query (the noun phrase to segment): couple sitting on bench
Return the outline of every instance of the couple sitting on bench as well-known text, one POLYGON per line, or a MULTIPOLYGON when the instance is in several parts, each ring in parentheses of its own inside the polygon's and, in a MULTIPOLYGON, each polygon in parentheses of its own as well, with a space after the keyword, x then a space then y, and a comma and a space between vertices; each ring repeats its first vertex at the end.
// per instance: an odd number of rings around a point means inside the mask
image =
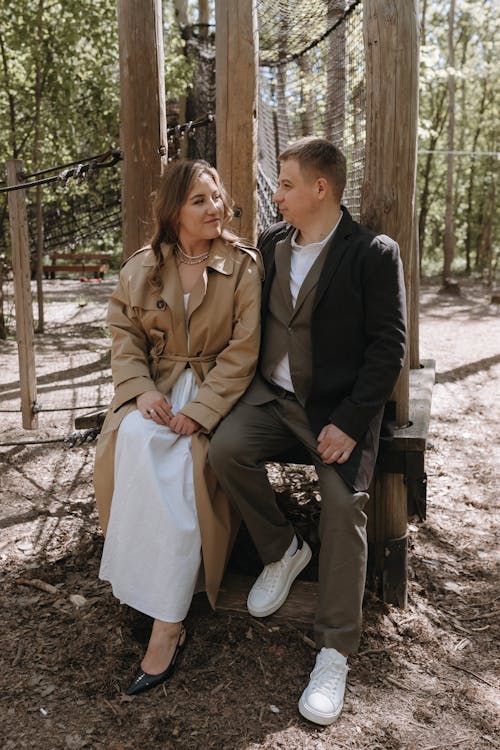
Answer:
POLYGON ((155 201, 155 232, 150 245, 126 260, 109 307, 115 395, 98 442, 95 475, 96 498, 106 536, 100 573, 120 600, 154 618, 148 649, 127 692, 134 695, 169 679, 188 638, 183 624, 195 589, 203 587, 213 607, 240 516, 246 524, 265 566, 248 595, 248 611, 255 617, 268 617, 284 603, 293 582, 311 558, 311 551, 279 509, 265 469, 266 460, 291 448, 298 441, 307 449, 318 474, 321 492, 319 598, 314 629, 318 654, 310 679, 299 701, 299 712, 308 719, 323 726, 336 720, 342 709, 349 653, 356 651, 360 638, 367 555, 365 502, 376 459, 382 413, 402 367, 405 350, 405 301, 402 269, 397 243, 358 225, 340 203, 346 180, 345 158, 337 148, 322 138, 305 138, 282 152, 279 182, 274 198, 285 220, 265 231, 259 240, 260 253, 229 232, 230 204, 216 171, 203 162, 174 161, 166 171, 155 201))

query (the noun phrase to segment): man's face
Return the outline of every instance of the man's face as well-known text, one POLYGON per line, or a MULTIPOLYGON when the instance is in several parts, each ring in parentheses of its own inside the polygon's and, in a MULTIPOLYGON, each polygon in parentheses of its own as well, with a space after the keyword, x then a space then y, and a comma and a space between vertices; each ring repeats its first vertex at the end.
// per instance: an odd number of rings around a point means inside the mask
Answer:
POLYGON ((299 230, 306 228, 318 209, 316 181, 313 177, 303 173, 297 160, 289 159, 281 163, 278 188, 272 198, 277 204, 285 220, 299 230))

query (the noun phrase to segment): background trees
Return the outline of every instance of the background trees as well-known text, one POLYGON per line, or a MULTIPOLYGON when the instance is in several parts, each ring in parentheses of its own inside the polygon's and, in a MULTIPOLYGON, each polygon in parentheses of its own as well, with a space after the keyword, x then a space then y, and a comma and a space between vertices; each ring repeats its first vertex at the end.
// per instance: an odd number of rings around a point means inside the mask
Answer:
POLYGON ((449 267, 444 261, 447 170, 451 165, 452 185, 452 201, 449 207, 450 242, 454 244, 455 256, 451 271, 476 272, 491 282, 498 264, 498 214, 495 210, 496 180, 498 176, 498 142, 500 115, 500 103, 498 99, 498 58, 494 58, 500 37, 500 22, 492 1, 486 0, 455 0, 453 19, 450 12, 451 2, 425 0, 421 5, 422 25, 419 158, 418 167, 418 204, 420 245, 422 265, 428 273, 442 268, 445 276, 449 276, 449 267), (454 47, 450 55, 449 40, 454 47))
MULTIPOLYGON (((500 42, 500 22, 493 0, 454 0, 455 13, 449 30, 450 0, 421 0, 422 29, 419 156, 418 167, 418 210, 421 262, 424 273, 434 273, 443 269, 445 234, 446 194, 446 172, 449 164, 453 190, 448 214, 456 253, 450 272, 477 273, 491 281, 498 263, 498 215, 495 211, 496 183, 498 172, 498 124, 500 120, 495 52, 500 42), (455 119, 453 141, 449 140, 451 119, 455 119), (448 35, 454 48, 450 56, 448 35), (449 97, 454 89, 454 103, 449 97)), ((99 153, 119 143, 118 41, 115 5, 106 0, 0 0, 0 163, 14 156, 23 158, 28 172, 99 153)), ((166 80, 167 98, 174 99, 186 93, 192 81, 193 67, 186 58, 177 19, 194 23, 213 20, 213 0, 164 0, 166 80)), ((65 187, 43 189, 43 204, 45 213, 69 211, 69 198, 88 191, 88 185, 69 184, 65 187)), ((302 101, 290 98, 289 119, 300 117, 305 131, 309 130, 306 103, 313 100, 312 76, 306 68, 302 71, 302 101)), ((93 186, 93 200, 113 202, 118 195, 119 173, 102 172, 93 186)), ((0 195, 0 251, 8 249, 6 198, 0 195)), ((337 6, 336 0, 323 0, 325 15, 337 6)), ((117 244, 119 232, 106 238, 99 236, 94 240, 117 244)), ((336 75, 328 63, 323 65, 325 80, 336 75)), ((29 198, 36 217, 34 192, 29 198)), ((272 31, 262 27, 263 40, 272 31)), ((265 8, 267 0, 259 0, 259 7, 265 8)), ((289 17, 293 17, 293 4, 291 0, 289 17)), ((314 61, 314 71, 317 76, 318 61, 314 61)))

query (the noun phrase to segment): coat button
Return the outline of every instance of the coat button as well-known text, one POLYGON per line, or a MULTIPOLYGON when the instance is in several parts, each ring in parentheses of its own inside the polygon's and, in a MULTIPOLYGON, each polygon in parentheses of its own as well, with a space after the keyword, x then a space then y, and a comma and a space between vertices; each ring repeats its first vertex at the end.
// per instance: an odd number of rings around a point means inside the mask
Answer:
POLYGON ((166 305, 166 304, 164 300, 161 299, 157 301, 156 305, 158 309, 164 309, 166 305))

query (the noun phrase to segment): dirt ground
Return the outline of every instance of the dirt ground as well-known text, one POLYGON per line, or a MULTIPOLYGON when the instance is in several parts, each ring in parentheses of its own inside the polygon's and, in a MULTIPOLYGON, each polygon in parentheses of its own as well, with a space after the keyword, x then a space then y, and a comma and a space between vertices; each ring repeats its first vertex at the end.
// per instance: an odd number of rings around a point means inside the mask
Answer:
MULTIPOLYGON (((144 621, 118 604, 97 576, 102 541, 97 524, 91 480, 95 442, 69 448, 61 439, 74 430, 74 416, 109 402, 111 390, 107 336, 103 323, 106 298, 114 282, 108 278, 100 284, 70 280, 45 282, 46 333, 37 335, 36 358, 40 412, 37 431, 21 430, 16 340, 0 341, 0 458, 1 662, 0 733, 2 750, 33 748, 40 750, 139 750, 181 748, 185 750, 416 750, 500 748, 499 717, 500 686, 498 644, 500 605, 498 539, 500 384, 500 322, 498 306, 489 304, 487 291, 479 285, 462 284, 462 297, 442 297, 434 284, 422 286, 421 357, 438 361, 427 463, 428 483, 428 521, 411 524, 409 607, 405 612, 384 604, 370 592, 366 594, 364 632, 359 654, 351 659, 345 705, 340 721, 324 729, 308 723, 297 713, 297 702, 315 658, 308 629, 210 611, 202 595, 197 596, 186 623, 191 636, 180 670, 169 683, 143 696, 128 698, 122 692, 142 651, 147 630, 144 621), (57 440, 24 445, 23 441, 57 440)), ((276 473, 277 490, 302 498, 313 491, 306 475, 276 473)), ((13 330, 12 288, 6 288, 6 314, 13 330)))

